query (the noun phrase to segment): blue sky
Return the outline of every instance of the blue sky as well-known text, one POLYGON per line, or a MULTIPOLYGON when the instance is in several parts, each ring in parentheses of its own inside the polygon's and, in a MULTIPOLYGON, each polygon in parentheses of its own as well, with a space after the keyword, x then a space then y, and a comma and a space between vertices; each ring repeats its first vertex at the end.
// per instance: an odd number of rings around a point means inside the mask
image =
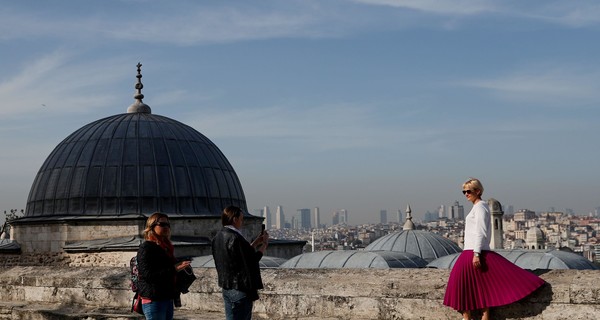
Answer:
POLYGON ((382 208, 392 213, 410 204, 416 217, 458 200, 469 209, 459 189, 469 176, 480 177, 486 189, 484 197, 494 197, 503 204, 538 211, 571 209, 585 215, 600 206, 600 40, 600 4, 595 1, 449 1, 424 0, 176 1, 104 1, 30 1, 0 1, 0 210, 25 208, 28 193, 38 169, 54 147, 70 133, 95 120, 125 111, 133 101, 136 64, 142 62, 145 101, 153 112, 189 124, 215 142, 231 162, 241 180, 250 209, 281 205, 289 215, 300 208, 320 207, 325 222, 334 209, 348 209, 351 224, 377 220, 382 208))

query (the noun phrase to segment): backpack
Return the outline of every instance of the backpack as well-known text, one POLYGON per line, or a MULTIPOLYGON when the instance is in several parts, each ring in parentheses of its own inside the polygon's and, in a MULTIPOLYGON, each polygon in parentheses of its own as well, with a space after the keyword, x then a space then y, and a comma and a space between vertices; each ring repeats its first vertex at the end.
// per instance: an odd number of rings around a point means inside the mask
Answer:
POLYGON ((130 283, 131 289, 134 293, 138 291, 138 278, 139 274, 138 270, 137 255, 131 258, 130 263, 130 283))
POLYGON ((141 298, 138 293, 138 276, 139 276, 137 260, 137 255, 131 258, 130 263, 130 284, 132 291, 136 293, 133 298, 131 311, 136 313, 143 314, 141 298))

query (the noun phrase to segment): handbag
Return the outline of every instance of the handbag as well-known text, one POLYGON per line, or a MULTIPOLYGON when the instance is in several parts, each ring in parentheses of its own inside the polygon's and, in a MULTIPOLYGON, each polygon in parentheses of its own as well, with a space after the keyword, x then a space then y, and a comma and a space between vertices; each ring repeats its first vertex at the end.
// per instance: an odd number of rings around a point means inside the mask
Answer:
POLYGON ((142 297, 136 292, 133 298, 131 312, 135 312, 142 315, 144 314, 142 306, 142 297))
POLYGON ((191 285, 196 279, 196 277, 194 273, 192 268, 188 266, 188 267, 185 268, 177 272, 176 277, 176 287, 178 291, 185 294, 185 293, 189 292, 189 288, 191 285))

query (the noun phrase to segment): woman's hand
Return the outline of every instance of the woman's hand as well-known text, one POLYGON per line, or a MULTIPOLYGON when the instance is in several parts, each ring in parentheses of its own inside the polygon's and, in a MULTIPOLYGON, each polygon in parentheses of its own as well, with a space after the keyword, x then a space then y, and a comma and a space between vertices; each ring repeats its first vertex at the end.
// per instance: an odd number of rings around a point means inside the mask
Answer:
POLYGON ((176 271, 180 271, 190 266, 190 261, 187 260, 185 261, 180 262, 175 265, 176 271))
POLYGON ((481 267, 481 261, 479 256, 473 256, 473 265, 476 270, 480 269, 481 267))

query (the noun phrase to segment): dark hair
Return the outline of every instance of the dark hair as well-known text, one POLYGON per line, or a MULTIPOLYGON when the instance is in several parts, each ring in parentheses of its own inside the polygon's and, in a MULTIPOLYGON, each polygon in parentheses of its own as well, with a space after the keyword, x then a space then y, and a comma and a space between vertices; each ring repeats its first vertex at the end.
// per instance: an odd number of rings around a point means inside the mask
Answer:
POLYGON ((233 219, 243 214, 243 212, 241 208, 234 206, 228 206, 223 210, 221 218, 222 225, 224 226, 233 224, 233 219))

